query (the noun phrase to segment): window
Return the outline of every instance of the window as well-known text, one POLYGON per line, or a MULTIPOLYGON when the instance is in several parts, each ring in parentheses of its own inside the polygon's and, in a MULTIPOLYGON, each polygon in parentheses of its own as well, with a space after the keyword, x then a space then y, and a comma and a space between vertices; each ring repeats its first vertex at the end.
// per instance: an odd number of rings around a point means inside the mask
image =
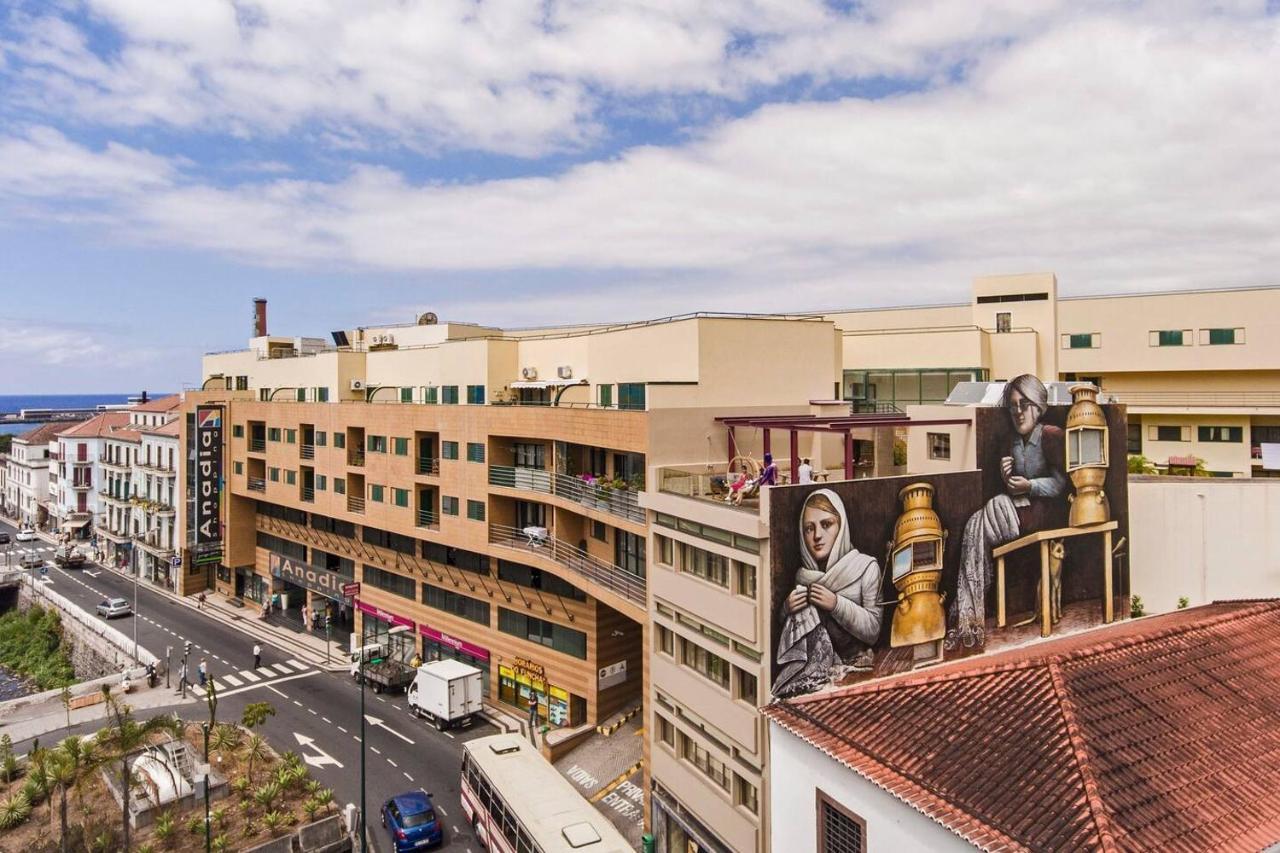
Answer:
POLYGON ((734 797, 735 805, 746 809, 753 814, 758 814, 758 792, 756 786, 751 783, 736 773, 733 773, 734 785, 734 797))
POLYGON ((402 597, 416 599, 416 582, 411 578, 392 573, 373 566, 365 565, 363 569, 363 581, 370 585, 402 597))
POLYGON ((384 503, 384 485, 372 484, 369 487, 369 494, 371 502, 384 503))
POLYGON ((1149 332, 1149 345, 1160 347, 1177 347, 1189 345, 1191 341, 1190 330, 1158 330, 1149 332))
POLYGON ((317 446, 326 446, 327 442, 327 433, 323 431, 314 431, 314 444, 317 446))
POLYGON ((236 390, 248 390, 248 375, 235 376, 235 386, 236 390))
POLYGON ((1197 430, 1197 439, 1201 442, 1220 442, 1239 443, 1243 441, 1243 427, 1237 426, 1199 426, 1197 430))
POLYGON ((426 404, 438 404, 438 388, 435 386, 423 386, 423 402, 426 404))
POLYGON ((498 627, 500 631, 581 659, 586 659, 586 634, 545 620, 499 607, 498 627))
POLYGON ((664 536, 658 535, 655 538, 658 546, 657 563, 673 568, 675 564, 675 554, 674 541, 664 536))
POLYGON ((473 405, 483 405, 485 402, 485 387, 482 385, 467 385, 467 403, 473 405))
POLYGON ((459 498, 450 496, 442 496, 441 501, 441 510, 443 514, 455 516, 459 515, 459 498))
POLYGON ((998 312, 996 315, 996 333, 1006 333, 1011 331, 1011 312, 998 312))
POLYGON ((1200 345, 1227 345, 1244 343, 1244 328, 1213 328, 1200 330, 1200 345))
POLYGON ((392 439, 394 455, 407 456, 409 452, 409 439, 406 437, 395 437, 392 439))
POLYGON ((295 398, 296 402, 306 402, 306 387, 298 387, 295 391, 295 398))
POLYGON ((272 395, 272 389, 265 387, 259 389, 259 401, 264 402, 269 402, 272 395))
POLYGON ((477 623, 488 626, 490 619, 490 605, 484 601, 459 594, 453 591, 423 583, 422 588, 422 602, 428 606, 453 614, 477 623))
POLYGON ((345 494, 345 479, 335 477, 333 483, 333 490, 335 494, 345 494))
POLYGON ((515 467, 531 468, 541 470, 545 470, 545 446, 541 444, 536 444, 524 442, 515 442, 513 450, 515 467))
POLYGON ((318 402, 328 402, 329 398, 329 388, 324 386, 315 388, 315 400, 318 402))
POLYGON ((581 601, 586 601, 586 594, 566 581, 538 569, 500 559, 498 566, 498 579, 526 587, 539 590, 565 598, 581 601))
POLYGON ((591 534, 594 539, 603 542, 607 542, 607 527, 604 522, 596 520, 592 520, 591 525, 591 534))
POLYGON ((285 429, 285 442, 291 444, 296 443, 297 437, 297 429, 285 429))
POLYGON ((244 434, 244 429, 243 424, 234 424, 233 427, 233 438, 243 438, 244 434))
POLYGON ((663 716, 655 714, 655 718, 658 740, 666 745, 674 747, 675 741, 675 730, 673 724, 663 716))
POLYGON ((674 634, 671 629, 664 626, 657 625, 657 641, 658 649, 666 655, 674 657, 674 634))
POLYGON ((602 384, 597 386, 598 390, 598 401, 600 406, 606 408, 612 407, 613 403, 613 384, 602 384))
POLYGON ((238 475, 243 474, 243 463, 240 461, 234 461, 234 473, 238 475))
POLYGON ((927 435, 928 458, 935 460, 948 460, 951 458, 950 433, 941 433, 929 432, 927 435))
POLYGON ((346 436, 344 432, 335 432, 333 437, 334 439, 333 444, 334 448, 339 449, 345 448, 346 436))
POLYGON ((361 538, 366 543, 397 552, 412 555, 416 550, 416 540, 411 537, 382 530, 364 525, 361 531, 361 538))
POLYGON ((730 788, 727 768, 724 763, 714 756, 694 739, 680 731, 678 738, 681 757, 695 766, 705 775, 727 792, 730 788))
POLYGON ((755 675, 734 666, 734 671, 736 678, 735 698, 755 705, 758 700, 758 680, 755 675))
POLYGON ((393 487, 392 491, 393 495, 393 502, 396 507, 409 507, 409 492, 407 489, 395 488, 393 487))
POLYGON ((268 440, 274 442, 279 442, 281 439, 281 428, 268 428, 268 440))
POLYGON ((325 491, 327 487, 327 479, 326 475, 316 475, 315 480, 315 489, 318 491, 325 491))
POLYGON ((367 448, 368 452, 386 453, 387 449, 387 440, 386 436, 372 435, 368 435, 366 441, 367 448))
POLYGON ((1131 422, 1127 424, 1126 442, 1126 450, 1128 454, 1133 454, 1137 455, 1142 453, 1142 431, 1140 423, 1133 423, 1131 422))
POLYGON ((441 397, 442 403, 456 405, 458 402, 458 386, 454 385, 450 386, 442 386, 441 391, 441 397))
POLYGON ((696 671, 712 682, 727 690, 729 686, 729 678, 730 666, 727 661, 697 644, 681 637, 681 662, 686 666, 696 671))
POLYGON ((818 789, 816 793, 817 801, 817 853, 865 853, 866 822, 827 796, 822 790, 818 789))
POLYGON ((630 410, 644 410, 646 406, 646 389, 644 383, 618 383, 618 408, 630 410))
POLYGON ((734 561, 736 580, 736 593, 748 598, 755 599, 757 594, 757 577, 756 566, 738 561, 734 561))
POLYGON ((472 520, 481 521, 485 521, 485 502, 473 500, 467 500, 467 517, 472 520))
POLYGON ((645 537, 622 530, 615 530, 615 563, 622 570, 641 577, 645 576, 645 537))
POLYGON ((1077 333, 1075 334, 1065 334, 1061 336, 1063 349, 1088 349, 1100 347, 1100 333, 1077 333))
POLYGON ((441 459, 454 460, 458 459, 459 447, 459 443, 455 441, 441 441, 441 459))
POLYGON ((1150 428, 1148 437, 1155 441, 1166 442, 1190 441, 1189 427, 1186 428, 1177 426, 1155 426, 1150 428))
POLYGON ((280 469, 277 467, 270 467, 268 470, 268 477, 271 481, 275 482, 279 482, 280 476, 280 469))
POLYGON ((296 485, 296 471, 288 468, 285 472, 285 482, 289 485, 296 485))
POLYGON ((485 446, 483 443, 467 442, 467 461, 482 463, 485 461, 485 446))
POLYGON ((412 403, 413 397, 413 387, 401 387, 399 390, 399 398, 401 403, 412 403))
POLYGON ((678 549, 681 555, 679 570, 725 588, 729 587, 730 578, 728 558, 685 543, 680 543, 678 549))

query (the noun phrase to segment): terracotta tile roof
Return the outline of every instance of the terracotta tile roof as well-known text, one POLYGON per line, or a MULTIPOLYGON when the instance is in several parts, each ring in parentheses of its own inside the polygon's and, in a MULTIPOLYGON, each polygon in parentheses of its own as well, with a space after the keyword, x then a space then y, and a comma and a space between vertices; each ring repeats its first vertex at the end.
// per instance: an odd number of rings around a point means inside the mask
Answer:
POLYGON ((108 435, 115 430, 128 425, 130 417, 126 411, 109 411, 95 416, 72 427, 60 430, 57 434, 62 437, 74 437, 85 438, 100 437, 108 435))
POLYGON ((176 437, 180 435, 181 419, 174 419, 160 426, 148 427, 139 426, 137 428, 140 433, 148 435, 176 437))
POLYGON ((58 421, 45 423, 33 429, 15 436, 14 440, 23 442, 27 444, 46 444, 65 430, 75 428, 85 422, 78 422, 58 421))
POLYGON ((1258 850, 1280 838, 1280 601, 1221 603, 1124 623, 906 675, 772 704, 764 712, 780 725, 976 845, 996 850, 1258 850))
POLYGON ((129 411, 160 413, 173 411, 180 407, 181 403, 181 399, 180 395, 175 394, 151 400, 145 403, 136 404, 130 407, 129 411))

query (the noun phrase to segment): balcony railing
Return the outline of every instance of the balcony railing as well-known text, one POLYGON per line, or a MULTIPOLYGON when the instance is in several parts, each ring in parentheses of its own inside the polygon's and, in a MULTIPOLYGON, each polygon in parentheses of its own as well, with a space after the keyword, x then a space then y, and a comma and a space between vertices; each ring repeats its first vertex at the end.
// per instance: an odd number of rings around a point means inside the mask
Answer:
POLYGON ((300 458, 305 459, 314 459, 315 453, 315 448, 314 444, 302 444, 300 447, 300 458))
POLYGON ((104 466, 116 468, 125 468, 129 467, 127 462, 123 459, 119 457, 112 457, 105 454, 99 454, 99 463, 104 466))
POLYGON ((266 491, 266 482, 265 478, 249 477, 247 483, 248 489, 253 491, 264 492, 266 491))
POLYGON ((1230 408, 1280 408, 1280 393, 1266 392, 1169 391, 1110 391, 1104 388, 1103 395, 1112 399, 1116 402, 1132 406, 1181 408, 1185 407, 1230 408))
POLYGON ((600 559, 556 538, 553 533, 542 534, 540 528, 520 529, 498 524, 489 524, 489 539, 491 543, 519 550, 548 559, 642 607, 646 607, 646 583, 644 577, 627 571, 620 567, 600 559))
POLYGON ((303 487, 301 490, 301 500, 305 502, 314 502, 315 498, 315 492, 314 488, 308 487, 303 487))
POLYGON ((419 475, 439 475, 439 461, 437 458, 423 457, 417 457, 416 473, 419 475))
POLYGON ((348 449, 348 466, 363 467, 365 464, 366 455, 364 450, 360 449, 348 449))
POLYGON ((439 520, 438 515, 434 512, 428 509, 418 509, 416 513, 416 526, 425 528, 438 529, 439 520))
POLYGON ((249 452, 261 453, 265 452, 265 446, 266 442, 264 438, 251 438, 248 443, 248 448, 249 452))
POLYGON ((363 514, 365 511, 365 498, 358 496, 348 495, 347 500, 347 508, 350 512, 363 514))
POLYGON ((575 476, 532 468, 491 465, 489 469, 489 485, 554 495, 586 507, 607 512, 615 516, 642 523, 645 519, 644 510, 639 506, 638 490, 608 487, 586 482, 575 476))
POLYGON ((91 490, 93 487, 92 482, 86 481, 73 481, 71 484, 72 489, 78 491, 84 491, 91 490))

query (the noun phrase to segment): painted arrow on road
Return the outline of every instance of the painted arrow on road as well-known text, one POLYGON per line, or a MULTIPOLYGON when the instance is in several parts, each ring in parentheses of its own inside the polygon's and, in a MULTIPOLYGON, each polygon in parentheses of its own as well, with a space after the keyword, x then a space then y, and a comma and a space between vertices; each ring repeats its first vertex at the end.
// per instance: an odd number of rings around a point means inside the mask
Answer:
POLYGON ((304 750, 303 759, 307 764, 317 768, 332 764, 342 769, 343 764, 316 746, 313 738, 294 732, 294 736, 298 743, 304 750), (318 755, 305 754, 306 749, 314 750, 318 755))
POLYGON ((365 715, 365 719, 368 724, 376 727, 380 727, 390 733, 411 745, 415 743, 414 741, 386 725, 381 719, 369 715, 365 715))

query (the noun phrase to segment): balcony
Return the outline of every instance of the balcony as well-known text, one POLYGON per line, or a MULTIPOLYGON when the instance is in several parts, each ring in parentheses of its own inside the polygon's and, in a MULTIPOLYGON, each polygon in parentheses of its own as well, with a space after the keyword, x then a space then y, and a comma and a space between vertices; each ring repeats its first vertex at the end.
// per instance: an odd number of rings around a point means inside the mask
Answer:
POLYGON ((1116 402, 1134 407, 1166 409, 1199 408, 1236 408, 1241 409, 1280 408, 1280 393, 1264 392, 1169 391, 1112 391, 1104 389, 1103 394, 1116 402))
MULTIPOLYGON (((755 514, 759 512, 759 491, 748 491, 739 505, 727 499, 731 492, 730 485, 741 473, 729 473, 727 465, 720 463, 713 465, 693 465, 664 467, 659 470, 659 492, 711 502, 727 508, 755 514)), ((778 479, 781 484, 787 480, 780 474, 778 479)))
POLYGON ((249 477, 247 481, 247 488, 252 491, 262 492, 266 492, 266 482, 265 478, 249 477))
POLYGON ((315 444, 301 444, 299 450, 300 458, 310 460, 315 458, 315 444))
POLYGON ((499 466, 494 465, 489 468, 489 485, 554 495, 587 508, 599 510, 621 518, 640 523, 645 522, 645 513, 638 500, 640 490, 586 481, 576 476, 523 467, 499 466))
POLYGON ((120 457, 111 457, 105 454, 101 454, 98 458, 99 462, 103 467, 122 470, 128 470, 129 464, 120 457))
POLYGON ((494 486, 517 489, 545 494, 552 494, 552 477, 550 473, 544 470, 532 468, 491 465, 489 469, 489 484, 494 486))
POLYGON ((420 457, 416 460, 416 473, 419 475, 439 475, 439 462, 438 458, 420 457))
POLYGON ((304 502, 314 502, 315 498, 315 492, 314 488, 308 487, 303 487, 301 490, 301 500, 304 502))
POLYGON ((151 530, 143 534, 136 533, 131 537, 134 542, 153 555, 166 559, 174 555, 172 548, 167 547, 161 538, 158 530, 151 530))
POLYGON ((489 539, 490 543, 514 549, 550 560, 594 583, 619 595, 638 607, 646 607, 646 584, 644 578, 626 571, 620 567, 586 553, 571 545, 556 538, 553 533, 543 536, 537 534, 532 527, 527 530, 497 524, 489 524, 489 539))
POLYGON ((416 526, 421 528, 438 529, 439 523, 438 515, 433 511, 426 509, 418 509, 416 515, 416 526))
POLYGON ((265 447, 266 443, 265 438, 253 438, 248 441, 248 448, 249 452, 260 453, 265 453, 265 447))
POLYGON ((347 459, 348 465, 354 467, 364 467, 366 456, 364 449, 348 449, 347 459))
POLYGON ((365 511, 365 498, 353 495, 347 495, 347 510, 354 513, 363 514, 365 511))
POLYGON ((92 490, 93 486, 91 481, 78 480, 72 482, 70 485, 73 490, 78 491, 87 491, 92 490))

